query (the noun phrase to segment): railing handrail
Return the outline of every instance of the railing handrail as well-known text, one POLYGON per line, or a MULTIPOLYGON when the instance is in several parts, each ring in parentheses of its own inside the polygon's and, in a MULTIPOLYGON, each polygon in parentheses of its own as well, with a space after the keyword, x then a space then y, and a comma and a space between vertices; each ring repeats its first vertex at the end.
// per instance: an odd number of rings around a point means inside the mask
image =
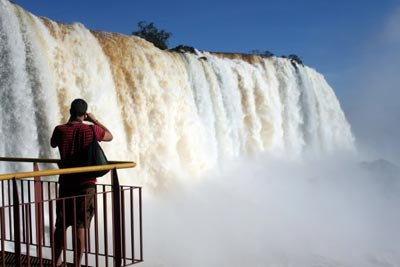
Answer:
MULTIPOLYGON (((33 171, 0 174, 0 185, 8 188, 8 202, 10 212, 4 216, 4 196, 0 196, 3 204, 0 215, 1 223, 0 256, 5 259, 5 225, 10 224, 9 234, 10 240, 14 244, 15 266, 23 266, 23 262, 30 262, 30 246, 36 246, 36 252, 35 256, 39 258, 40 266, 43 266, 43 248, 45 244, 45 233, 51 236, 54 231, 54 210, 56 204, 50 201, 47 207, 50 213, 48 220, 51 229, 44 228, 44 195, 43 186, 45 181, 40 180, 42 176, 50 176, 62 174, 69 174, 107 170, 111 170, 111 204, 104 204, 103 208, 111 207, 111 217, 103 216, 104 224, 111 223, 110 228, 106 228, 104 245, 106 249, 100 254, 97 245, 95 250, 90 253, 90 244, 85 257, 85 263, 89 261, 88 253, 94 255, 97 266, 99 255, 103 256, 106 263, 112 258, 115 266, 127 266, 143 261, 142 214, 142 204, 141 187, 134 187, 138 190, 138 194, 135 198, 131 188, 126 195, 120 188, 117 169, 136 167, 136 162, 124 161, 110 161, 108 165, 55 169, 39 170, 38 163, 59 163, 61 159, 18 158, 0 157, 0 161, 33 163, 33 171), (24 182, 17 183, 16 179, 35 178, 26 182, 33 182, 33 192, 31 186, 24 187, 24 182), (130 234, 133 242, 127 244, 124 236, 127 232, 127 225, 130 225, 130 234), (22 196, 22 203, 19 196, 22 192, 29 193, 28 203, 22 196), (26 255, 27 259, 23 260, 22 243, 26 245, 26 255), (108 249, 108 232, 112 237, 112 248, 108 249), (130 207, 126 214, 124 206, 128 198, 130 207), (30 222, 31 212, 35 214, 34 218, 35 223, 30 222), (31 225, 36 225, 36 235, 30 234, 34 231, 31 225), (138 248, 140 252, 139 259, 134 255, 138 248), (139 222, 139 227, 134 228, 135 220, 139 222), (33 236, 35 237, 36 243, 30 243, 33 236), (26 206, 29 203, 36 203, 32 206, 26 206), (8 216, 7 223, 3 220, 8 216), (134 199, 137 204, 134 208, 134 199), (35 202, 31 201, 34 196, 35 202), (138 242, 139 246, 134 245, 138 242)), ((98 223, 96 219, 93 235, 98 241, 98 223)), ((63 258, 67 260, 67 246, 65 241, 63 258)), ((51 245, 51 256, 50 260, 54 261, 54 246, 51 245)), ((46 192, 49 197, 51 194, 51 189, 49 185, 46 192)), ((108 203, 107 199, 103 197, 103 203, 108 203)), ((49 244, 54 244, 53 237, 49 244)), ((5 192, 2 187, 0 194, 5 192)), ((56 192, 56 197, 53 201, 58 201, 56 192)), ((4 260, 2 266, 6 265, 4 260)))
MULTIPOLYGON (((96 171, 117 169, 128 168, 132 168, 136 166, 136 162, 122 161, 111 161, 110 164, 97 166, 79 167, 58 169, 37 171, 0 174, 0 180, 20 179, 27 178, 42 176, 51 176, 63 174, 70 174, 96 171)), ((24 158, 10 158, 0 157, 0 161, 28 162, 54 163, 61 161, 58 159, 46 159, 24 158)))
MULTIPOLYGON (((9 157, 0 157, 0 161, 17 162, 22 162, 41 163, 58 163, 62 160, 60 159, 52 159, 34 158, 27 158, 9 157)), ((129 163, 132 161, 107 161, 111 164, 125 163, 129 163)))

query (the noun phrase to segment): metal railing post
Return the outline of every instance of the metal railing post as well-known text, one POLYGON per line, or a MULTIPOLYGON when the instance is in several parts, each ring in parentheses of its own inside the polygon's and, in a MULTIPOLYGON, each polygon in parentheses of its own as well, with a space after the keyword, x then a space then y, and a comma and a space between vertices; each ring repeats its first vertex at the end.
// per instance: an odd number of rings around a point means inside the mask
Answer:
POLYGON ((0 207, 1 229, 1 241, 0 239, 1 247, 1 256, 3 260, 2 263, 2 267, 4 267, 6 266, 6 262, 5 245, 5 214, 4 207, 0 207))
POLYGON ((12 178, 13 190, 13 204, 14 232, 14 242, 16 258, 16 266, 22 266, 21 263, 21 236, 20 223, 20 209, 18 191, 16 178, 12 178))
POLYGON ((121 266, 122 262, 121 255, 122 257, 121 248, 121 244, 122 240, 121 233, 121 218, 120 209, 121 211, 120 194, 119 181, 116 169, 114 168, 111 173, 112 191, 112 197, 113 231, 113 244, 114 262, 114 266, 121 266))
MULTIPOLYGON (((59 197, 56 190, 55 200, 50 197, 52 191, 49 183, 47 191, 43 186, 46 181, 42 181, 40 177, 67 174, 82 173, 103 170, 111 170, 111 191, 103 189, 104 227, 104 252, 99 251, 97 243, 95 254, 96 266, 100 257, 104 258, 105 267, 111 263, 115 266, 125 266, 130 259, 126 249, 126 236, 129 232, 125 221, 126 217, 122 210, 126 208, 125 206, 123 188, 120 186, 117 169, 130 168, 137 166, 134 162, 115 161, 103 166, 76 167, 60 169, 39 170, 38 163, 56 163, 60 160, 48 159, 10 158, 0 157, 0 161, 29 162, 33 163, 33 171, 0 174, 1 191, 0 222, 0 266, 14 266, 19 267, 27 265, 38 266, 51 264, 55 266, 54 248, 55 244, 54 233, 54 214, 55 204, 59 197), (14 244, 14 254, 7 252, 6 243, 14 244), (26 189, 18 179, 33 178, 35 179, 26 181, 28 185, 26 189), (43 259, 43 255, 48 251, 52 254, 50 259, 43 259), (112 251, 107 248, 108 237, 110 237, 109 242, 113 242, 112 251), (36 249, 36 254, 31 255, 31 249, 36 249), (50 227, 45 229, 44 223, 49 223, 50 227), (111 200, 111 205, 107 209, 107 202, 111 200), (111 207, 111 219, 107 211, 111 207), (10 260, 7 256, 7 253, 13 256, 10 260), (45 216, 48 207, 48 218, 45 216), (31 203, 33 195, 35 203, 31 203), (46 240, 49 233, 49 241, 46 240), (111 199, 109 197, 111 192, 111 199)), ((67 260, 67 251, 71 250, 67 245, 67 238, 64 237, 63 259, 67 260)), ((134 243, 133 224, 135 217, 132 207, 131 221, 132 241, 134 243)), ((132 251, 132 264, 143 261, 142 256, 140 260, 136 261, 134 256, 136 252, 132 251)), ((92 254, 89 245, 85 261, 87 265, 90 259, 88 254, 92 254)), ((142 254, 142 230, 140 225, 140 254, 142 254)), ((139 200, 139 220, 141 225, 141 200, 139 200)), ((98 228, 93 239, 98 240, 98 228)), ((87 242, 91 241, 91 234, 88 233, 87 242)), ((63 213, 67 212, 63 204, 63 213)), ((102 186, 109 188, 110 184, 102 186)), ((134 205, 132 200, 128 205, 134 205)), ((141 190, 138 197, 141 199, 141 190)), ((65 229, 65 216, 63 224, 65 229)))
POLYGON ((140 261, 143 261, 143 228, 142 223, 143 225, 142 206, 142 188, 139 188, 139 218, 140 236, 140 261))
MULTIPOLYGON (((43 201, 42 194, 42 190, 41 177, 39 176, 35 176, 34 179, 35 202, 35 210, 36 228, 37 250, 37 254, 39 258, 40 264, 42 264, 42 260, 43 256, 42 254, 43 226, 43 209, 42 205, 43 201)), ((34 161, 33 166, 33 170, 35 171, 39 171, 38 163, 34 161)))

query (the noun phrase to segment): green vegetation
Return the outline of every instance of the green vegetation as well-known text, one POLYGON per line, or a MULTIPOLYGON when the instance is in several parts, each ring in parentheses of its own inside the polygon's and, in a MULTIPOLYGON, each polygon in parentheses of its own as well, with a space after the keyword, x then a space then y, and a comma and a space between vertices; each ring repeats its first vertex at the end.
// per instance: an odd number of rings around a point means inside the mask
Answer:
POLYGON ((183 45, 179 45, 174 48, 170 49, 170 51, 173 51, 183 53, 188 52, 194 54, 196 54, 196 52, 194 48, 194 47, 183 45))
POLYGON ((295 55, 296 54, 292 54, 287 57, 291 60, 292 65, 293 63, 294 65, 294 62, 300 65, 304 66, 303 62, 302 61, 299 56, 295 55))
MULTIPOLYGON (((157 47, 163 50, 168 49, 168 39, 171 37, 172 33, 162 30, 157 29, 153 22, 148 23, 144 21, 139 21, 138 26, 139 30, 132 32, 132 34, 140 37, 152 43, 157 47)), ((300 57, 294 54, 290 54, 289 56, 282 55, 281 58, 287 58, 296 69, 298 64, 304 66, 303 62, 300 57)), ((194 47, 184 45, 180 45, 176 47, 169 50, 171 51, 183 53, 188 52, 194 54, 196 54, 194 47)), ((251 51, 250 50, 250 54, 257 55, 264 58, 269 58, 274 56, 274 54, 267 50, 263 51, 255 49, 251 51)))
POLYGON ((257 50, 259 49, 255 49, 251 51, 250 50, 250 54, 256 55, 260 56, 264 58, 268 58, 273 56, 275 55, 271 52, 267 50, 262 52, 263 51, 257 50))
POLYGON ((173 34, 164 30, 158 30, 152 21, 150 24, 144 21, 139 21, 138 24, 139 30, 137 31, 132 32, 132 36, 133 35, 143 38, 148 41, 152 43, 157 47, 163 50, 168 49, 168 40, 171 36, 173 34))
MULTIPOLYGON (((304 64, 300 57, 294 54, 290 54, 289 56, 283 55, 279 57, 283 58, 288 59, 295 68, 297 63, 298 64, 304 66, 304 64)), ((264 58, 268 58, 273 56, 275 55, 271 52, 267 50, 266 50, 263 52, 257 49, 255 49, 250 51, 250 54, 256 55, 260 56, 264 58)))

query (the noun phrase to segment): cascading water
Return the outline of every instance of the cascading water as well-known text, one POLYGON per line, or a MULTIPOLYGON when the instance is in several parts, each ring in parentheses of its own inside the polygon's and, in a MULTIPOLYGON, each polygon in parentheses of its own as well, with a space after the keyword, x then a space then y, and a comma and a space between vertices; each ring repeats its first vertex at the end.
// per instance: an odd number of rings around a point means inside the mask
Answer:
POLYGON ((196 54, 162 51, 140 38, 111 33, 89 31, 82 24, 67 25, 37 17, 6 1, 2 0, 0 5, 1 63, 1 132, 5 142, 0 143, 0 153, 4 156, 57 157, 57 152, 49 148, 48 141, 54 126, 66 120, 70 101, 78 97, 86 99, 90 106, 90 111, 97 115, 114 133, 116 141, 103 145, 110 159, 136 160, 138 167, 136 171, 145 183, 156 185, 167 178, 176 177, 195 177, 229 159, 244 155, 254 155, 261 152, 284 158, 298 158, 309 152, 314 154, 353 149, 353 139, 349 125, 332 90, 321 75, 312 69, 297 64, 293 66, 288 59, 276 58, 265 59, 255 56, 201 52, 196 54))

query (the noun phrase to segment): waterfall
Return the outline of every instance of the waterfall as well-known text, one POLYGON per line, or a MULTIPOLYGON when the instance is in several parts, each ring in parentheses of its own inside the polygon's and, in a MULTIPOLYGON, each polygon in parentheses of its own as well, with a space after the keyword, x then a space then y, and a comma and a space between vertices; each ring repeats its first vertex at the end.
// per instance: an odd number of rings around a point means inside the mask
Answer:
MULTIPOLYGON (((398 209, 400 184, 395 174, 370 173, 346 157, 330 157, 320 160, 323 156, 355 151, 354 139, 349 125, 334 92, 322 75, 312 68, 292 62, 287 58, 201 51, 195 53, 163 51, 139 37, 91 30, 78 23, 69 25, 36 16, 7 0, 0 0, 0 134, 0 156, 58 158, 58 151, 50 147, 49 141, 54 127, 68 120, 71 100, 82 97, 89 103, 89 109, 113 134, 115 140, 101 144, 110 160, 128 160, 137 162, 137 168, 118 171, 121 184, 143 185, 146 190, 143 209, 145 266, 400 266, 398 227, 400 220, 398 209)), ((32 169, 24 164, 5 164, 0 162, 0 172, 5 173, 32 169)))
MULTIPOLYGON (((90 111, 113 132, 114 141, 102 144, 110 160, 131 160, 138 163, 135 172, 142 182, 154 186, 162 185, 175 177, 198 177, 227 160, 243 156, 256 156, 261 153, 280 158, 297 159, 307 155, 317 155, 354 150, 354 142, 350 127, 332 89, 321 74, 308 67, 293 63, 288 59, 275 57, 265 58, 253 55, 218 53, 199 51, 195 54, 159 50, 150 43, 138 37, 90 30, 78 23, 69 25, 38 17, 5 0, 0 0, 0 102, 0 131, 4 141, 0 143, 0 155, 12 157, 58 157, 58 151, 50 148, 49 141, 53 128, 68 119, 69 105, 74 98, 83 98, 88 102, 90 111)), ((10 171, 4 166, 2 171, 10 171)))

